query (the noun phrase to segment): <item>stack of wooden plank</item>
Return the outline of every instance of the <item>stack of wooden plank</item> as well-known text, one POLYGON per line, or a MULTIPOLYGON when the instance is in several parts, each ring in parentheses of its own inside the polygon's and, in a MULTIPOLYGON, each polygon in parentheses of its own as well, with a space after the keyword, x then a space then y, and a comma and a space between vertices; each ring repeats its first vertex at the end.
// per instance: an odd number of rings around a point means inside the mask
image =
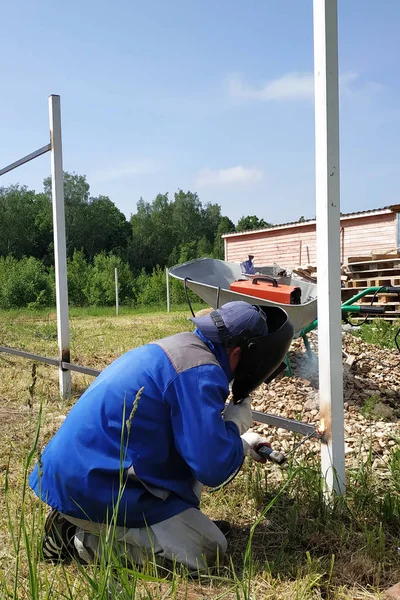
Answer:
MULTIPOLYGON (((308 281, 315 283, 317 282, 317 266, 314 264, 304 264, 293 269, 293 275, 300 277, 308 281)), ((342 267, 341 278, 342 282, 346 282, 348 279, 347 270, 344 266, 342 267)))
POLYGON ((294 276, 298 276, 308 281, 315 283, 317 280, 317 276, 316 272, 317 270, 317 266, 312 264, 305 264, 297 267, 292 271, 294 276))
MULTIPOLYGON (((347 300, 366 288, 379 286, 391 286, 400 287, 400 254, 396 251, 385 254, 374 254, 373 251, 369 257, 349 257, 346 269, 348 279, 345 284, 345 288, 342 289, 342 301, 347 300)), ((358 302, 361 304, 371 304, 372 301, 374 306, 385 306, 386 310, 384 316, 385 320, 391 320, 400 319, 400 295, 391 293, 385 293, 378 296, 371 294, 365 296, 358 302)))

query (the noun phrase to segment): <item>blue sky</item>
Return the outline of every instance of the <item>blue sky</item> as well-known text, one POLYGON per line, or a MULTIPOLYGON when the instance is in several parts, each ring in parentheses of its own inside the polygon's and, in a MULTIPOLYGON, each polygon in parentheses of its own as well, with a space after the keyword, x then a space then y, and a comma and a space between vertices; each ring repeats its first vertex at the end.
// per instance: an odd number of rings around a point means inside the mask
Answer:
MULTIPOLYGON (((61 2, 16 0, 2 5, 1 26, 0 167, 49 142, 47 96, 53 92, 61 96, 65 170, 87 175, 92 195, 107 194, 129 218, 140 196, 151 201, 158 192, 172 194, 179 188, 198 192, 202 202, 219 202, 223 212, 236 222, 242 215, 253 214, 275 223, 315 216, 312 7, 312 0, 161 0, 104 2, 88 0, 61 2)), ((399 38, 400 4, 399 0, 339 0, 339 34, 341 149, 341 211, 346 212, 369 209, 399 202, 400 174, 400 43, 399 38)), ((44 156, 1 178, 0 185, 19 182, 40 191, 43 178, 49 174, 49 155, 44 156)))

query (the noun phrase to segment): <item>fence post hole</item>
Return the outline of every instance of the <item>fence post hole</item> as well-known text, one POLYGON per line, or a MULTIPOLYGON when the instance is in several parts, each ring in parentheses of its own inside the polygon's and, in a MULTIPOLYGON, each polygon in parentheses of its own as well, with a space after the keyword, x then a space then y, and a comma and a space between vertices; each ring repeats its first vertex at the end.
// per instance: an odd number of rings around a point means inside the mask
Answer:
POLYGON ((70 363, 70 348, 68 302, 66 246, 63 172, 62 149, 61 122, 60 95, 50 95, 49 100, 50 138, 51 148, 52 196, 54 243, 57 321, 58 341, 60 366, 59 373, 60 397, 67 398, 71 392, 71 371, 61 368, 61 362, 70 363))

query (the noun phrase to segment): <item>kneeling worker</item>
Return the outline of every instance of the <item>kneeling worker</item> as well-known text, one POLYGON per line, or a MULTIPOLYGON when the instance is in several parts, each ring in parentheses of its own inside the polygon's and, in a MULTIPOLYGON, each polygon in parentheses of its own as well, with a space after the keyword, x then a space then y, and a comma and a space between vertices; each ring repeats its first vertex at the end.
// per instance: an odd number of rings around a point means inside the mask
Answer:
POLYGON ((293 336, 293 328, 284 310, 266 307, 264 311, 245 302, 230 302, 208 315, 191 319, 196 325, 195 331, 180 333, 132 350, 118 358, 99 375, 76 403, 55 435, 44 449, 39 463, 30 475, 29 482, 36 494, 53 509, 47 519, 43 541, 43 557, 55 561, 74 557, 85 563, 94 561, 101 551, 101 538, 110 523, 114 524, 120 551, 134 564, 141 564, 145 559, 153 556, 181 563, 192 569, 205 569, 226 552, 226 522, 214 522, 199 510, 202 485, 213 487, 221 484, 240 468, 246 453, 263 463, 256 450, 268 441, 249 429, 252 421, 249 393, 280 367, 293 336), (225 404, 230 392, 229 384, 233 379, 232 396, 242 402, 225 404))

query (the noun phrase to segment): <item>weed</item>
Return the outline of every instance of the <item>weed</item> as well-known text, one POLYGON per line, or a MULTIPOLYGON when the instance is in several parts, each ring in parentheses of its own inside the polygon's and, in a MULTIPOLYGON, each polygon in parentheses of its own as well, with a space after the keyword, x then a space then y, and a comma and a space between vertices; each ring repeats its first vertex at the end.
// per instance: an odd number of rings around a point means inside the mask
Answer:
POLYGON ((386 348, 396 348, 394 339, 398 329, 400 326, 400 320, 394 322, 394 323, 380 319, 375 319, 370 323, 362 325, 357 335, 367 342, 373 344, 386 348))
POLYGON ((376 406, 380 401, 379 397, 376 395, 372 395, 366 399, 363 404, 360 410, 361 414, 367 419, 371 419, 374 414, 374 410, 376 406))

